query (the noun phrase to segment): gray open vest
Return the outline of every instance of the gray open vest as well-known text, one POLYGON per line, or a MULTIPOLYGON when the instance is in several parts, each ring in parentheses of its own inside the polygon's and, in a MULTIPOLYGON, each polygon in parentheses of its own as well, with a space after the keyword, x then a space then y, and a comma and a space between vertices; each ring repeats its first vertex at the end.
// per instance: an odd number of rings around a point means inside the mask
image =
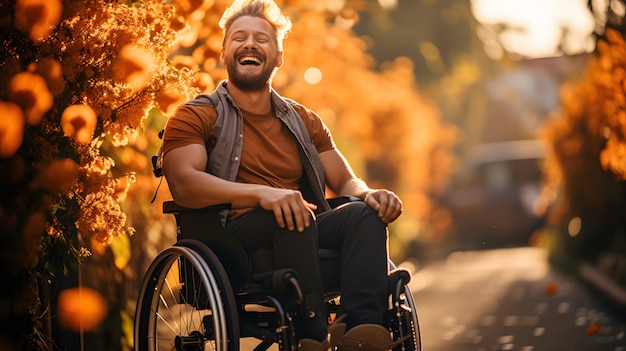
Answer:
MULTIPOLYGON (((213 135, 216 141, 214 148, 209 153, 206 171, 218 177, 235 182, 240 163, 243 144, 243 119, 241 111, 234 103, 226 87, 227 81, 221 81, 212 94, 202 94, 184 104, 191 105, 211 105, 216 111, 218 116, 213 129, 213 135)), ((330 209, 325 197, 325 177, 322 163, 316 148, 312 142, 307 129, 302 119, 292 106, 296 102, 282 97, 272 89, 271 93, 272 105, 276 115, 294 136, 298 144, 302 160, 304 174, 300 182, 300 188, 306 201, 314 203, 318 206, 318 212, 323 212, 330 209)), ((221 216, 222 222, 226 221, 227 211, 222 211, 221 216)))

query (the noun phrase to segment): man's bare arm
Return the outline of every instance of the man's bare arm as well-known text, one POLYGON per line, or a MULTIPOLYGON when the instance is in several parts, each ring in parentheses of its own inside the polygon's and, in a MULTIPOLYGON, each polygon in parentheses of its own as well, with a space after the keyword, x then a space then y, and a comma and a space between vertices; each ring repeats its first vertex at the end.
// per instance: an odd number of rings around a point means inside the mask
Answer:
POLYGON ((302 230, 310 225, 311 211, 315 209, 315 205, 306 202, 299 191, 274 188, 262 185, 238 183, 225 180, 205 172, 207 156, 204 146, 199 144, 192 144, 171 150, 163 158, 163 171, 174 199, 179 205, 191 208, 201 208, 213 205, 228 203, 234 208, 246 208, 259 206, 274 213, 278 223, 282 227, 287 227, 291 230, 295 229, 302 230))
POLYGON ((205 172, 207 158, 206 151, 201 144, 192 144, 171 150, 165 155, 163 161, 163 171, 174 199, 179 205, 191 208, 202 208, 207 206, 225 203, 229 203, 235 208, 252 207, 258 205, 256 187, 243 184, 238 184, 221 179, 205 172))

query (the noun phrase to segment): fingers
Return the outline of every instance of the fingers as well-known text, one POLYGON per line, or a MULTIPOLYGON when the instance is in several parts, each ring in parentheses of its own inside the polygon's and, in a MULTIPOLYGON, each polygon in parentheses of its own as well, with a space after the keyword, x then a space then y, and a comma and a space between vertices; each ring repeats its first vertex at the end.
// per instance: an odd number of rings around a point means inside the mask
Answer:
POLYGON ((366 197, 365 201, 377 211, 380 218, 386 223, 392 222, 400 216, 402 212, 402 203, 395 193, 383 189, 371 193, 366 197))
POLYGON ((295 230, 302 232, 311 225, 311 221, 313 214, 311 209, 303 204, 283 204, 282 206, 278 206, 274 212, 278 225, 282 228, 287 228, 292 231, 295 230))
POLYGON ((296 230, 301 232, 311 225, 311 221, 313 217, 313 212, 317 207, 316 205, 309 203, 304 200, 299 192, 295 191, 290 191, 282 189, 280 192, 274 193, 275 197, 270 201, 270 205, 266 209, 273 211, 277 224, 282 228, 286 228, 290 230, 296 230))

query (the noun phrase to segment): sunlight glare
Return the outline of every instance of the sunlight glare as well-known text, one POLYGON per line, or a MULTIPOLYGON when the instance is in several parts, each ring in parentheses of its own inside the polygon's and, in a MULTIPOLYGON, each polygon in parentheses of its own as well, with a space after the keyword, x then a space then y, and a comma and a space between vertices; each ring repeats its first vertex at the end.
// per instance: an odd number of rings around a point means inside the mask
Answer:
MULTIPOLYGON (((487 26, 506 25, 505 29, 501 33, 499 38, 501 44, 506 51, 528 57, 546 57, 587 52, 593 49, 589 44, 595 24, 592 15, 586 6, 586 0, 552 0, 548 1, 540 0, 528 0, 523 2, 514 0, 472 0, 472 13, 481 24, 487 26), (561 36, 566 44, 560 49, 561 36)), ((493 45, 485 44, 486 48, 493 45)))
POLYGON ((384 9, 387 10, 391 10, 396 8, 398 4, 398 0, 378 0, 379 5, 384 9))
POLYGON ((346 1, 344 0, 327 0, 325 4, 327 10, 333 13, 338 13, 342 10, 346 3, 346 1))

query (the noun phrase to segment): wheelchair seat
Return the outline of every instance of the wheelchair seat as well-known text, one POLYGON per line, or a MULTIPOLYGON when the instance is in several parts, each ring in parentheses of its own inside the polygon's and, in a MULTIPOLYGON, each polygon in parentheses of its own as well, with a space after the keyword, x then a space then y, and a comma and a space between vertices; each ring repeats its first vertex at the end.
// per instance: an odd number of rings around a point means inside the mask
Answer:
MULTIPOLYGON (((221 205, 198 209, 183 208, 172 201, 163 202, 163 212, 175 216, 177 228, 177 243, 159 254, 154 260, 146 272, 136 308, 134 337, 136 350, 198 350, 239 351, 244 339, 255 339, 259 343, 253 350, 262 351, 277 343, 279 351, 295 351, 297 347, 293 325, 293 317, 302 311, 303 300, 296 274, 290 270, 266 271, 267 264, 259 263, 267 260, 271 252, 261 250, 249 256, 241 245, 224 230, 218 213, 229 205, 221 205)), ((391 305, 386 317, 387 327, 396 340, 406 338, 393 351, 421 351, 421 345, 418 320, 412 296, 407 284, 410 278, 409 271, 399 269, 390 261, 391 274, 388 281, 391 305)), ((339 272, 339 251, 320 249, 319 254, 329 321, 337 317, 340 307, 339 272)), ((347 197, 330 200, 332 208, 355 199, 347 197)))

